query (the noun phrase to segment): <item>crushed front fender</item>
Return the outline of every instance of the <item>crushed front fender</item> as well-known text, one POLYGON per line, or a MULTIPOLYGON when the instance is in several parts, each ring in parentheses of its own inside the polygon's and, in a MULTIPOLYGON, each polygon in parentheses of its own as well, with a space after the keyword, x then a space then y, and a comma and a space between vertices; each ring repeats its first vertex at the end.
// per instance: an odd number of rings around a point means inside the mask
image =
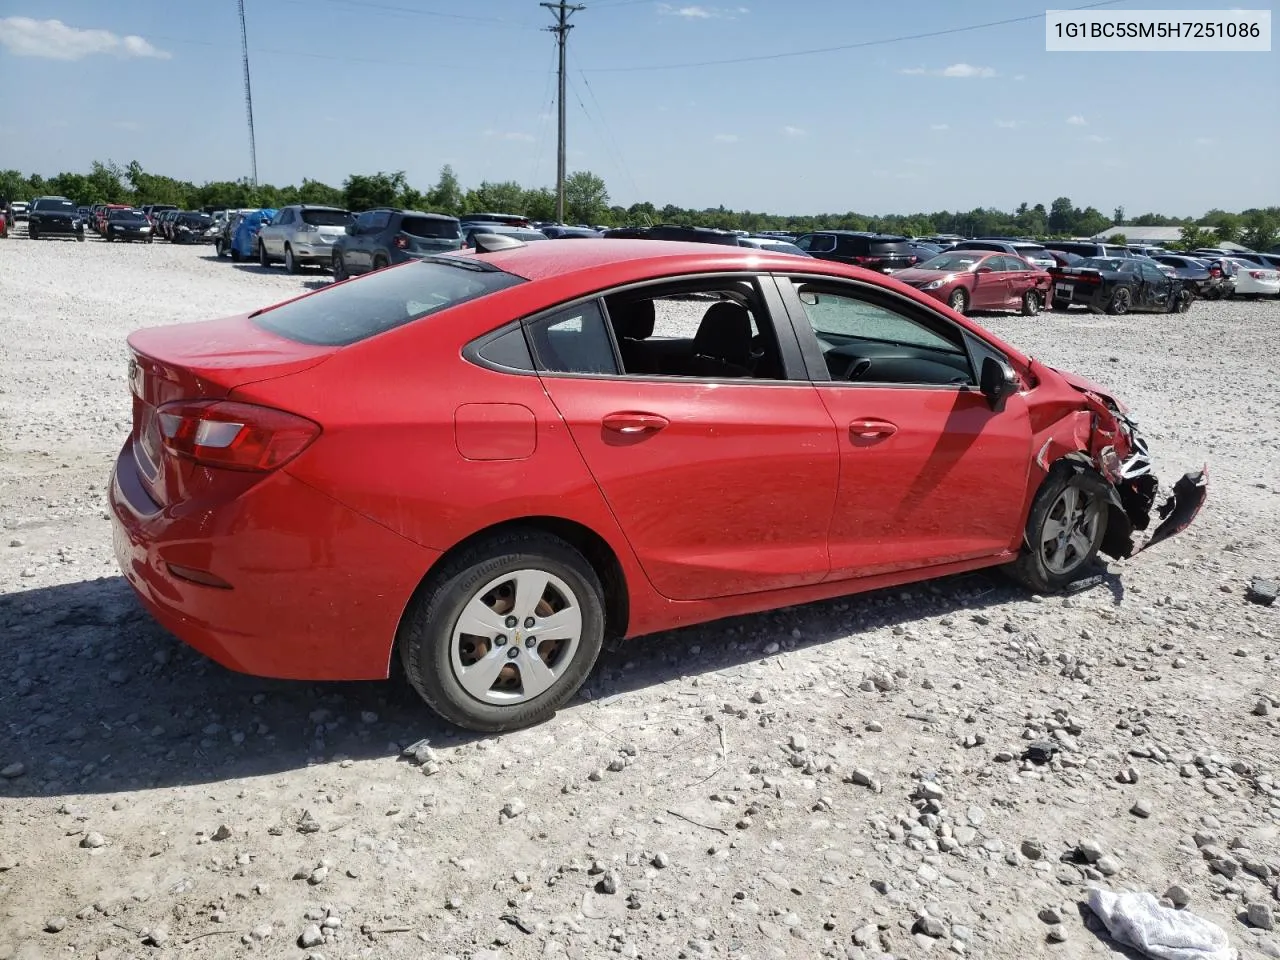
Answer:
POLYGON ((1162 521, 1149 538, 1135 550, 1135 554, 1165 540, 1187 528, 1197 516, 1207 497, 1208 470, 1207 465, 1200 470, 1187 473, 1175 483, 1171 494, 1157 510, 1162 521))

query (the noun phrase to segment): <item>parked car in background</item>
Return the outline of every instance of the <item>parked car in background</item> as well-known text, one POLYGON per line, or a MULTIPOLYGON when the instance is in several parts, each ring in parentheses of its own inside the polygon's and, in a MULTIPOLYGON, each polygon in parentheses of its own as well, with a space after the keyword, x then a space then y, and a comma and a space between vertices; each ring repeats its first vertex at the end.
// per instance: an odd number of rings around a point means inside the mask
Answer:
POLYGON ((129 338, 132 427, 115 462, 107 496, 118 568, 158 623, 217 661, 243 673, 313 681, 385 678, 394 659, 429 706, 453 724, 496 733, 546 720, 582 686, 607 640, 1001 565, 1036 594, 1062 589, 1091 569, 1098 553, 1128 558, 1191 524, 1208 493, 1203 472, 1184 475, 1165 502, 1138 429, 1107 389, 1041 363, 913 290, 861 270, 747 249, 585 241, 523 244, 479 258, 449 254, 370 274, 237 317, 135 331, 129 338), (694 294, 706 305, 695 336, 656 341, 653 319, 694 294))
POLYGON ((1084 258, 1077 254, 1061 251, 1046 248, 1046 255, 1051 258, 1056 266, 1070 266, 1084 258))
POLYGON ((1084 258, 1071 268, 1054 267, 1050 272, 1053 282, 1053 309, 1066 309, 1074 305, 1087 306, 1092 312, 1122 315, 1135 311, 1154 312, 1184 312, 1189 307, 1194 295, 1180 280, 1166 275, 1153 264, 1132 258, 1084 258))
POLYGON ((1231 258, 1238 268, 1235 278, 1235 287, 1234 292, 1236 296, 1255 296, 1274 297, 1280 296, 1280 272, 1270 267, 1264 267, 1247 260, 1231 258))
POLYGON ((154 227, 157 216, 161 213, 167 210, 176 210, 180 209, 176 205, 166 204, 148 204, 141 207, 142 211, 154 227))
POLYGON ((131 209, 130 205, 124 204, 104 204, 99 207, 92 226, 96 233, 105 236, 108 219, 112 212, 131 209))
POLYGON ((598 238, 602 235, 597 231, 591 228, 578 227, 555 224, 549 224, 538 228, 550 239, 583 239, 598 238))
POLYGON ((72 201, 64 197, 54 196, 44 196, 33 199, 28 209, 28 237, 35 240, 52 236, 73 236, 78 241, 84 241, 84 221, 80 219, 77 207, 72 201))
POLYGON ((1085 258, 1102 257, 1111 259, 1128 258, 1132 255, 1126 246, 1090 241, 1069 241, 1047 240, 1042 244, 1046 250, 1072 253, 1085 258))
POLYGON ((895 278, 946 304, 960 314, 975 310, 1019 310, 1026 316, 1037 315, 1047 301, 1050 287, 1050 275, 1014 254, 989 252, 982 250, 953 249, 914 267, 893 273, 895 278))
POLYGON ((81 205, 77 207, 77 212, 81 220, 87 223, 89 219, 89 207, 86 205, 81 205))
POLYGON ((345 227, 345 234, 335 240, 331 254, 331 268, 336 280, 380 269, 387 266, 431 255, 461 249, 463 236, 458 218, 409 210, 379 208, 361 213, 345 227))
POLYGON ((226 216, 218 225, 219 229, 215 239, 215 254, 220 257, 226 256, 231 250, 232 240, 235 230, 243 216, 260 208, 238 208, 225 211, 226 216))
POLYGON ((272 219, 278 211, 274 208, 263 208, 240 215, 232 233, 229 252, 232 262, 239 262, 256 258, 258 247, 258 235, 262 227, 272 219))
POLYGON ((462 223, 461 228, 464 232, 462 247, 466 249, 475 249, 475 237, 480 234, 485 234, 503 236, 528 243, 549 239, 542 232, 531 228, 524 228, 497 223, 462 223))
POLYGON ((1163 247, 1148 245, 1135 245, 1129 244, 1127 248, 1129 252, 1138 255, 1153 257, 1176 252, 1163 247))
POLYGON ((173 228, 176 218, 181 215, 184 211, 175 208, 161 211, 157 216, 155 225, 161 235, 167 240, 173 242, 173 228))
POLYGON ((353 219, 353 215, 345 209, 318 205, 297 204, 280 208, 270 223, 263 226, 259 233, 257 253, 260 266, 265 267, 282 260, 288 273, 297 273, 303 265, 316 265, 326 269, 331 265, 333 244, 345 234, 345 228, 353 219))
POLYGON ((30 203, 23 201, 11 201, 9 208, 11 214, 14 222, 25 221, 29 219, 30 203))
POLYGON ((464 232, 472 225, 482 223, 495 223, 517 228, 534 229, 533 221, 529 218, 521 215, 517 215, 497 213, 471 213, 462 215, 459 219, 464 232))
POLYGON ((774 235, 758 235, 754 236, 738 237, 737 246, 749 247, 775 253, 782 253, 806 257, 811 256, 790 241, 774 235))
POLYGON ((1276 269, 1280 270, 1280 255, 1275 254, 1248 252, 1239 252, 1232 255, 1232 259, 1236 261, 1248 261, 1265 268, 1276 269))
POLYGON ((9 214, 8 205, 2 200, 0 200, 0 239, 4 239, 8 237, 9 233, 9 214))
POLYGON ((1190 252, 1195 256, 1205 258, 1227 258, 1234 257, 1238 251, 1229 250, 1224 248, 1198 248, 1190 252))
POLYGON ((107 216, 104 238, 108 241, 140 241, 150 243, 153 238, 153 228, 142 210, 127 209, 125 210, 110 210, 107 216))
POLYGON ((200 212, 188 211, 179 213, 170 220, 169 236, 172 242, 181 244, 202 243, 211 243, 216 241, 217 230, 210 215, 200 212))
POLYGON ((911 241, 901 236, 836 230, 811 232, 796 239, 797 246, 814 258, 857 266, 886 273, 913 266, 918 260, 911 248, 911 241))
POLYGON ((942 246, 924 241, 912 240, 910 243, 912 253, 917 257, 917 262, 920 263, 933 258, 944 251, 942 246))
POLYGON ((1221 270, 1211 271, 1207 262, 1186 255, 1170 254, 1158 254, 1152 258, 1166 268, 1172 270, 1175 277, 1194 290, 1197 296, 1207 299, 1219 299, 1223 294, 1224 280, 1221 270))
POLYGON ((996 238, 976 238, 960 241, 952 247, 950 251, 973 250, 998 251, 1020 257, 1032 265, 1041 269, 1047 269, 1056 265, 1056 261, 1042 244, 1027 241, 1007 240, 996 238))

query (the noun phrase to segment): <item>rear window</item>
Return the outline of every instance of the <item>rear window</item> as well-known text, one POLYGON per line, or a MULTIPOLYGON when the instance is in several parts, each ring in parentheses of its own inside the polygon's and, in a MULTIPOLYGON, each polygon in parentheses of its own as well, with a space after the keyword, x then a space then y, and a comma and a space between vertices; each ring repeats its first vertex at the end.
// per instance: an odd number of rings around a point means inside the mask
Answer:
POLYGON ((330 226, 341 227, 352 221, 352 215, 346 211, 330 210, 302 210, 301 215, 303 222, 315 226, 330 226))
POLYGON ((871 238, 869 242, 869 250, 872 255, 878 256, 899 255, 908 256, 912 255, 911 243, 904 238, 878 239, 871 238))
POLYGON ((77 208, 70 200, 44 199, 36 201, 33 209, 40 212, 51 211, 66 211, 75 212, 77 208))
POLYGON ((459 224, 455 221, 447 220, 440 220, 424 217, 404 217, 400 229, 404 232, 416 237, 432 239, 448 239, 455 240, 459 238, 460 232, 459 224))
POLYGON ((1003 252, 1005 248, 1003 244, 985 241, 965 241, 957 245, 956 249, 966 250, 975 250, 1003 252))
POLYGON ((310 296, 266 310, 252 317, 259 326, 288 339, 307 344, 334 346, 348 345, 446 309, 519 284, 524 280, 474 261, 460 259, 455 262, 426 260, 372 273, 352 282, 334 285, 310 296))

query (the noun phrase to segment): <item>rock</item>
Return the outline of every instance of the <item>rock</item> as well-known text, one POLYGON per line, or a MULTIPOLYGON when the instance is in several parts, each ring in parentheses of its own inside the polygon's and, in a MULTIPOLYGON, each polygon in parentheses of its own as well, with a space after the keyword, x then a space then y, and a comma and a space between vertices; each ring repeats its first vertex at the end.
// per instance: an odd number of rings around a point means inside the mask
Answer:
POLYGON ((1030 860, 1036 861, 1042 859, 1043 855, 1043 846, 1039 841, 1031 839, 1023 840, 1020 846, 1020 850, 1023 856, 1030 860))
POLYGON ((320 824, 313 815, 310 810, 305 810, 296 823, 296 829, 298 833, 308 834, 318 832, 321 828, 320 824))
POLYGON ((57 917, 53 917, 47 920, 44 927, 45 932, 52 933, 60 933, 68 926, 68 919, 64 916, 57 917))
POLYGON ((1117 859, 1108 855, 1104 855, 1097 860, 1095 864, 1096 869, 1104 876, 1113 876, 1120 871, 1121 865, 1117 859))
POLYGON ((305 949, 317 946, 324 942, 323 934, 320 927, 317 924, 313 923, 307 925, 302 932, 297 941, 300 947, 305 949))
POLYGON ((1245 595, 1246 599, 1251 602, 1266 606, 1274 604, 1280 591, 1280 585, 1274 580, 1259 578, 1254 578, 1247 589, 1245 595))
POLYGON ((250 931, 251 940, 264 941, 272 936, 273 931, 273 927, 271 923, 265 923, 254 926, 250 931))
POLYGON ((164 947, 169 942, 169 934, 166 928, 159 926, 150 929, 142 940, 144 944, 158 948, 164 947))
POLYGON ((865 725, 865 729, 869 732, 873 732, 877 733, 883 731, 883 726, 879 721, 872 720, 865 725))
POLYGON ((621 884, 620 876, 614 871, 606 871, 596 885, 596 890, 601 893, 608 894, 616 894, 621 884))
POLYGON ((874 777, 871 771, 861 768, 855 768, 849 776, 849 780, 856 785, 863 786, 871 786, 874 782, 874 777))
POLYGON ((1256 901, 1248 903, 1247 910, 1247 918, 1250 925, 1256 928, 1269 931, 1274 928, 1274 917, 1272 907, 1265 903, 1256 901))
POLYGON ((664 852, 660 851, 655 853, 651 861, 652 865, 658 869, 666 869, 670 864, 670 856, 664 852))
POLYGON ((1153 806, 1151 801, 1145 798, 1140 798, 1134 803, 1130 809, 1130 813, 1135 816, 1145 819, 1151 817, 1153 810, 1153 806))
POLYGON ((503 805, 501 812, 501 817, 509 820, 518 817, 525 811, 526 807, 525 803, 519 798, 514 798, 503 805))
POLYGON ((232 836, 232 830, 226 825, 224 824, 219 826, 211 836, 211 840, 216 841, 224 841, 228 839, 232 836))
POLYGON ((966 812, 966 817, 968 824, 974 827, 980 827, 985 820, 985 812, 979 807, 975 805, 971 805, 966 812))
POLYGON ((1067 938, 1067 932, 1065 927, 1061 924, 1057 924, 1050 927, 1047 932, 1046 937, 1049 942, 1058 943, 1065 942, 1067 938))
POLYGON ((792 750, 798 753, 803 752, 808 749, 808 744, 807 737, 803 734, 792 734, 789 739, 789 745, 792 750))
POLYGON ((1228 856, 1214 858, 1209 861, 1209 866, 1211 870, 1229 879, 1234 879, 1239 872, 1240 868, 1239 862, 1228 856))
POLYGON ((1120 771, 1117 777, 1117 782, 1128 784, 1136 784, 1139 779, 1139 772, 1132 766, 1128 766, 1120 771))
POLYGON ((931 938, 938 939, 947 936, 947 927, 943 921, 924 912, 917 919, 915 926, 915 931, 931 938))
POLYGON ((1103 856, 1104 852, 1101 846, 1096 840, 1090 839, 1084 839, 1078 842, 1076 849, 1077 855, 1087 863, 1095 863, 1103 856))
POLYGON ((9 779, 16 779, 25 775, 26 771, 25 763, 20 762, 13 762, 0 769, 0 778, 9 779))
POLYGON ((321 864, 309 873, 307 880, 308 884, 315 886, 324 883, 329 873, 329 868, 321 864))
POLYGON ((106 846, 106 838, 100 833, 91 831, 85 834, 79 843, 80 847, 88 849, 97 849, 106 846))
POLYGON ((1045 907, 1038 912, 1038 916, 1041 921, 1048 925, 1056 925, 1062 923, 1062 917, 1059 911, 1052 907, 1045 907))
POLYGON ((1024 753, 1025 758, 1034 764, 1039 765, 1049 763, 1059 750, 1059 746, 1049 741, 1034 741, 1028 745, 1024 753))
POLYGON ((921 780, 917 787, 916 794, 919 798, 927 800, 940 800, 944 798, 946 794, 943 788, 936 783, 930 780, 921 780))
POLYGON ((1163 896, 1170 901, 1176 909, 1180 909, 1185 908, 1190 902, 1191 898, 1189 892, 1182 885, 1174 884, 1169 887, 1163 896))

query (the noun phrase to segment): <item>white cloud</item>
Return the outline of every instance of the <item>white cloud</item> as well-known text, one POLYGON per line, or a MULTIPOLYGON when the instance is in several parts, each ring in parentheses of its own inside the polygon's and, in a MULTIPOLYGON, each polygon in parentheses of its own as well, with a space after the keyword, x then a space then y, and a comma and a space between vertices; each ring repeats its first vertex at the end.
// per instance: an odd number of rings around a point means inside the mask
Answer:
POLYGON ((996 120, 995 124, 998 128, 1007 129, 1015 129, 1018 125, 1018 121, 1014 120, 996 120))
POLYGON ((1110 138, 1108 137, 1097 134, 1090 134, 1084 138, 1086 142, 1095 143, 1103 143, 1108 142, 1110 138))
POLYGON ((787 125, 782 127, 782 132, 788 137, 796 138, 804 136, 808 133, 806 130, 797 126, 787 125))
POLYGON ((714 141, 722 143, 735 143, 739 142, 740 138, 737 134, 726 133, 715 134, 714 141))
POLYGON ((945 123, 936 123, 930 125, 930 129, 936 131, 945 131, 950 129, 949 124, 945 123))
POLYGON ((982 66, 975 66, 965 63, 956 63, 939 69, 927 69, 923 67, 917 67, 901 69, 899 73, 905 75, 927 75, 950 78, 990 78, 998 75, 995 69, 982 66))
POLYGON ((1082 115, 1072 115, 1066 119, 1066 123, 1070 125, 1081 126, 1087 126, 1087 121, 1082 115))
POLYGON ((679 17, 688 20, 733 19, 740 15, 749 13, 749 9, 743 6, 727 8, 697 5, 676 6, 666 3, 661 3, 658 7, 658 15, 679 17))
POLYGON ((55 19, 38 21, 27 17, 0 18, 0 45, 15 55, 67 61, 75 61, 94 54, 108 54, 123 58, 146 58, 171 59, 171 54, 155 47, 143 38, 135 35, 122 36, 106 30, 75 28, 55 19))

